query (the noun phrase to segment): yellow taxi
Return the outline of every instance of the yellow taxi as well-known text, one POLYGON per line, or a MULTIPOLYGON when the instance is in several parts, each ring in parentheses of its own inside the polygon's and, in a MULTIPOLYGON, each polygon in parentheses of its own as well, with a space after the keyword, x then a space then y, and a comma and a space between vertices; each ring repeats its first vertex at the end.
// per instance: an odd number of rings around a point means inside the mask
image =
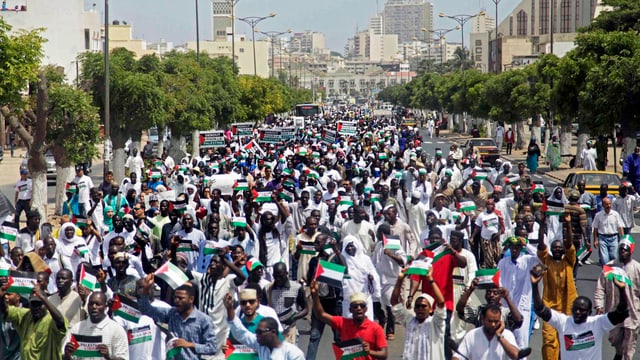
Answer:
POLYGON ((601 184, 608 184, 608 193, 616 196, 619 192, 619 187, 622 182, 618 174, 606 171, 576 171, 567 175, 564 182, 563 187, 566 193, 573 189, 577 189, 577 183, 582 180, 585 180, 585 190, 595 195, 599 195, 601 184))

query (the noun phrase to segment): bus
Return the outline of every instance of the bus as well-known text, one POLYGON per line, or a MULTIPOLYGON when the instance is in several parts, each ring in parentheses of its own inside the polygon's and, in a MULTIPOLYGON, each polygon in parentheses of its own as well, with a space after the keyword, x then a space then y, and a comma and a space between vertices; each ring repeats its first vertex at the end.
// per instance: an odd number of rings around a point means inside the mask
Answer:
POLYGON ((321 106, 317 104, 297 104, 295 110, 295 116, 311 117, 323 114, 323 110, 321 106))

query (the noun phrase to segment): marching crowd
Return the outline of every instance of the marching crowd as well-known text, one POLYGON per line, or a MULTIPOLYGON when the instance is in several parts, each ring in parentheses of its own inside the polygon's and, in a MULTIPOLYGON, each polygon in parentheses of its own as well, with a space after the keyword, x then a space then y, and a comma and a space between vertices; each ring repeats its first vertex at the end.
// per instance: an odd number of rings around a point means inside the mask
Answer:
POLYGON ((167 154, 144 157, 134 148, 126 162, 126 179, 115 179, 109 171, 101 184, 94 184, 83 163, 76 166, 76 177, 66 186, 67 195, 59 225, 43 222, 39 213, 30 209, 32 184, 27 171, 21 171, 15 194, 16 215, 6 219, 1 227, 0 272, 0 359, 316 359, 325 324, 330 327, 335 359, 517 359, 530 355, 529 339, 533 329, 542 324, 543 349, 532 349, 546 359, 600 359, 605 338, 616 348, 616 359, 633 359, 636 350, 640 305, 640 264, 631 258, 636 243, 629 233, 640 198, 632 185, 624 182, 615 198, 604 183, 597 196, 589 193, 581 182, 576 190, 548 189, 532 180, 523 164, 485 163, 473 148, 463 151, 455 145, 428 155, 422 148, 420 130, 406 119, 360 116, 358 112, 315 119, 296 129, 292 138, 273 137, 291 121, 283 118, 241 136, 235 127, 224 132, 224 146, 208 147, 198 156, 176 160, 167 154), (588 264, 592 250, 597 250, 602 270, 593 299, 577 292, 575 280, 582 264, 588 264), (310 323, 308 349, 299 349, 299 323, 310 323), (388 341, 403 342, 403 354, 389 353, 388 341), (396 337, 396 326, 405 326, 404 338, 396 337), (26 213, 26 225, 20 227, 21 212, 26 213))

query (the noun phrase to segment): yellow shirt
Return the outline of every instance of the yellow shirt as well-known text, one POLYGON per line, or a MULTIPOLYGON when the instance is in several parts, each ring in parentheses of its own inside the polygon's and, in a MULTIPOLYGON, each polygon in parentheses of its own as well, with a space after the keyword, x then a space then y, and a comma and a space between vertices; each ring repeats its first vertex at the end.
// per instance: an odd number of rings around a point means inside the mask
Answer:
POLYGON ((576 251, 574 245, 567 249, 565 247, 565 254, 561 261, 554 260, 547 249, 543 251, 538 251, 538 257, 543 264, 547 266, 547 270, 543 277, 544 286, 543 295, 543 301, 545 306, 565 314, 570 314, 573 302, 577 297, 577 292, 573 276, 573 267, 576 262, 576 251))
POLYGON ((11 322, 14 326, 20 337, 20 347, 21 359, 26 360, 58 360, 62 358, 62 342, 69 326, 66 318, 64 329, 58 329, 53 319, 46 309, 47 313, 42 319, 34 323, 30 309, 8 306, 7 310, 6 321, 11 322))

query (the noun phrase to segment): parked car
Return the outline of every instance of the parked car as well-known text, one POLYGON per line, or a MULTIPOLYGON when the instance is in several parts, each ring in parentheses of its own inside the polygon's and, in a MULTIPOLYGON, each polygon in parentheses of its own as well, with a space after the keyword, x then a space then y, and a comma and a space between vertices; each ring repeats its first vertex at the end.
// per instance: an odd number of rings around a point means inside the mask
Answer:
MULTIPOLYGON (((49 149, 45 154, 45 157, 47 165, 47 172, 46 176, 48 185, 55 185, 57 177, 56 163, 52 153, 49 149)), ((27 153, 20 166, 20 170, 28 170, 28 162, 29 158, 27 153)))
POLYGON ((474 151, 478 155, 481 160, 483 164, 489 164, 493 166, 500 155, 500 152, 496 144, 494 139, 490 138, 473 138, 468 140, 462 147, 465 152, 471 147, 473 147, 474 151))
POLYGON ((616 196, 619 192, 619 187, 621 184, 621 180, 616 173, 604 171, 576 171, 567 175, 564 182, 563 187, 566 193, 573 189, 577 189, 577 183, 583 179, 585 182, 585 190, 595 195, 600 194, 600 184, 608 184, 608 193, 616 196))

